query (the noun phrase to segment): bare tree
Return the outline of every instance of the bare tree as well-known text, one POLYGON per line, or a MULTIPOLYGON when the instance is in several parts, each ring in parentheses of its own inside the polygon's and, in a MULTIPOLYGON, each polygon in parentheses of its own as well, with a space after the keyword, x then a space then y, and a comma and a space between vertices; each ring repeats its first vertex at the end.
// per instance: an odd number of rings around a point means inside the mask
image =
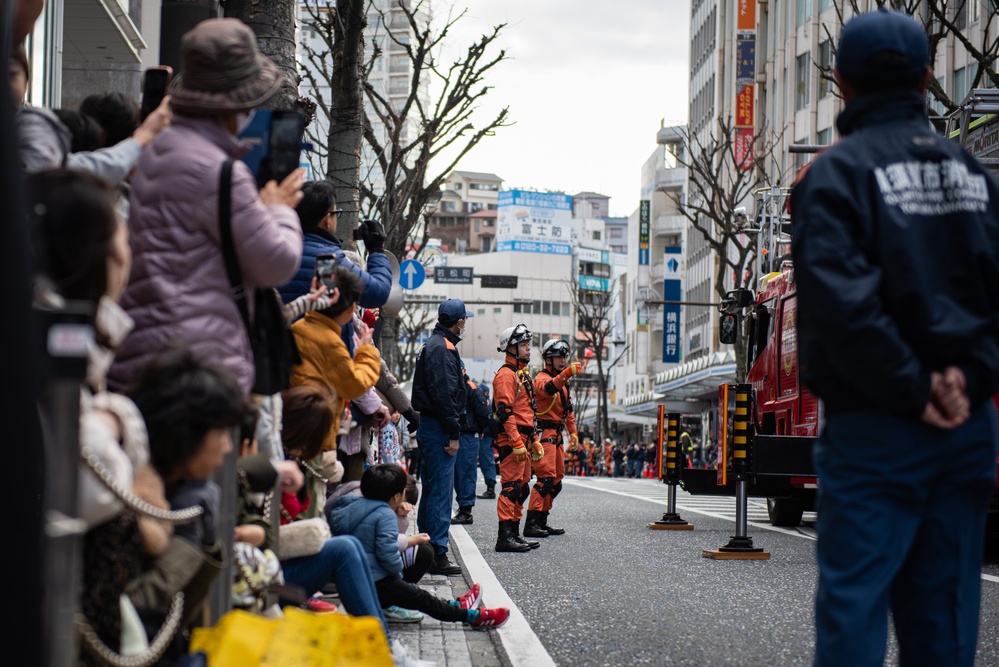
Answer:
MULTIPOLYGON (((968 79, 971 89, 979 87, 999 87, 999 32, 992 29, 999 20, 999 4, 992 0, 990 9, 987 5, 979 7, 981 24, 980 37, 976 42, 971 41, 968 30, 969 14, 979 0, 874 0, 877 7, 885 6, 913 16, 924 25, 929 43, 930 63, 935 62, 937 54, 947 47, 951 36, 968 53, 975 66, 968 79)), ((960 109, 963 99, 956 99, 934 78, 929 84, 929 91, 943 107, 946 114, 960 109)), ((845 9, 849 7, 854 15, 864 11, 866 3, 856 0, 848 0, 843 3, 833 3, 838 20, 835 25, 842 25, 847 17, 845 9)), ((833 35, 828 24, 822 24, 821 28, 832 46, 833 56, 838 42, 837 35, 833 35)), ((815 63, 823 79, 833 82, 832 66, 815 63)))
MULTIPOLYGON (((476 111, 491 87, 484 83, 489 72, 505 58, 505 51, 495 49, 495 42, 505 25, 499 25, 467 47, 460 58, 449 64, 442 61, 441 50, 453 27, 465 14, 464 10, 433 24, 426 17, 427 3, 392 0, 387 11, 376 5, 368 5, 380 15, 384 33, 371 35, 375 46, 366 60, 359 62, 360 84, 366 104, 345 103, 343 85, 337 83, 337 42, 340 28, 335 17, 324 10, 323 0, 310 0, 306 6, 305 27, 318 33, 322 47, 305 47, 308 66, 302 74, 314 90, 331 90, 331 100, 317 99, 317 113, 321 126, 327 118, 331 128, 328 138, 313 136, 319 159, 327 158, 327 177, 339 187, 348 188, 360 214, 380 219, 387 233, 385 248, 401 258, 424 249, 429 234, 427 220, 439 201, 441 185, 463 157, 484 138, 508 124, 508 107, 479 122, 476 111), (377 45, 384 37, 393 56, 406 58, 410 78, 404 96, 379 89, 368 80, 371 70, 387 56, 377 45), (377 187, 372 179, 344 179, 346 163, 360 165, 360 143, 353 143, 359 130, 375 164, 365 165, 369 174, 378 174, 384 187, 377 187), (333 129, 338 123, 351 128, 336 135, 333 129), (357 110, 360 129, 352 115, 357 110)), ((383 355, 391 368, 399 369, 402 360, 396 345, 399 329, 397 318, 387 317, 383 325, 383 355)), ((341 220, 337 235, 347 239, 356 224, 356 217, 351 221, 341 220)), ((347 33, 358 23, 342 16, 347 33)), ((362 0, 339 0, 339 4, 356 3, 362 0)))
POLYGON ((437 319, 436 315, 432 309, 424 305, 416 304, 406 304, 398 315, 398 333, 397 340, 401 340, 397 362, 395 366, 398 370, 397 377, 405 379, 411 378, 415 367, 415 363, 422 344, 422 336, 432 330, 437 319))
MULTIPOLYGON (((754 278, 752 268, 757 254, 756 235, 746 231, 750 223, 744 207, 758 188, 770 185, 784 180, 784 174, 769 175, 758 166, 766 156, 771 156, 780 139, 765 132, 749 135, 732 126, 732 121, 718 118, 716 132, 706 142, 685 132, 682 137, 681 148, 676 156, 677 163, 688 170, 688 189, 687 194, 663 190, 687 220, 691 228, 700 234, 711 248, 715 257, 714 288, 721 301, 731 289, 750 286, 754 278)), ((747 352, 741 329, 735 343, 736 375, 740 382, 747 376, 747 352)))
POLYGON ((585 376, 592 378, 596 385, 597 393, 597 437, 600 441, 610 433, 609 423, 608 388, 609 372, 627 350, 627 346, 614 360, 610 358, 615 323, 616 279, 613 279, 606 292, 585 290, 570 281, 565 281, 577 320, 578 335, 575 341, 577 348, 581 349, 586 363, 585 376), (596 363, 595 375, 591 366, 596 363), (590 357, 587 352, 593 353, 590 357))

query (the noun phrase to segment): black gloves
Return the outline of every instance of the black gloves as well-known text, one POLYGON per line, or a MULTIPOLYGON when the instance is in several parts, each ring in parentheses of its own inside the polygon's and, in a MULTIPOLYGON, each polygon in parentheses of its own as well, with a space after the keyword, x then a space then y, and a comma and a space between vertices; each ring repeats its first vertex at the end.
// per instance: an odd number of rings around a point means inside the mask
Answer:
POLYGON ((174 525, 174 535, 185 538, 196 546, 212 546, 216 541, 215 515, 218 509, 220 500, 220 489, 214 482, 183 482, 169 498, 172 510, 178 510, 195 506, 201 506, 203 510, 202 514, 190 522, 174 525))
POLYGON ((407 420, 409 433, 414 433, 419 429, 420 423, 420 414, 414 409, 410 408, 407 412, 402 413, 403 417, 407 420))
POLYGON ((360 229, 361 235, 365 245, 365 248, 368 253, 377 252, 382 252, 384 248, 384 244, 386 237, 382 224, 376 220, 365 220, 361 222, 360 229))

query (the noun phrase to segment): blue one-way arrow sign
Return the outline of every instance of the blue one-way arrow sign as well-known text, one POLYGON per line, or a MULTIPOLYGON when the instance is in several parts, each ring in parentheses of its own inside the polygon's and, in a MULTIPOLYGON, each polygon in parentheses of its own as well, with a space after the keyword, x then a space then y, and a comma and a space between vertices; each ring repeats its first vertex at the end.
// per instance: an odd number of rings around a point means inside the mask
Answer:
POLYGON ((421 263, 412 259, 407 259, 402 262, 400 266, 400 275, 399 282, 402 287, 406 289, 415 289, 421 286, 425 280, 426 276, 426 271, 421 263))

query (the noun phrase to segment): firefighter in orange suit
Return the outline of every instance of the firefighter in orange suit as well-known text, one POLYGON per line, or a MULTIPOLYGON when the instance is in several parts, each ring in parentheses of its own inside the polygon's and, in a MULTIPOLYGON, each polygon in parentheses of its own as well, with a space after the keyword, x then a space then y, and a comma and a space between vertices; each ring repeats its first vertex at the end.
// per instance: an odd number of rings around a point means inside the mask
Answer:
POLYGON ((566 341, 554 339, 545 343, 542 352, 544 366, 534 379, 537 408, 537 428, 541 435, 544 456, 531 464, 536 478, 531 492, 524 532, 524 537, 544 537, 564 534, 564 529, 551 527, 548 523, 548 517, 555 497, 560 493, 565 470, 563 434, 567 432, 570 438, 569 451, 574 452, 579 448, 579 444, 568 383, 570 378, 582 371, 580 362, 568 363, 569 346, 566 341))
POLYGON ((496 373, 493 382, 493 402, 495 414, 501 425, 495 443, 498 454, 502 490, 497 501, 499 525, 496 552, 526 552, 540 545, 535 541, 528 542, 520 537, 520 521, 523 511, 523 505, 530 493, 531 459, 541 459, 545 453, 535 429, 536 407, 533 384, 526 368, 530 359, 532 334, 524 324, 505 329, 501 334, 498 351, 505 353, 505 362, 496 373))

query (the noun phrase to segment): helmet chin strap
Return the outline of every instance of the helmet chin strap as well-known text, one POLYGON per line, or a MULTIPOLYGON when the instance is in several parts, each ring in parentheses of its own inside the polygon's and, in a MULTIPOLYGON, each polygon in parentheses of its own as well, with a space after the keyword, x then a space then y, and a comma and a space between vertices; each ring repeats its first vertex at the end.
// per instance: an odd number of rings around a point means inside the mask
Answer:
POLYGON ((518 362, 525 363, 529 363, 530 357, 526 359, 519 357, 519 351, 516 346, 510 345, 507 349, 507 354, 514 357, 518 362))

